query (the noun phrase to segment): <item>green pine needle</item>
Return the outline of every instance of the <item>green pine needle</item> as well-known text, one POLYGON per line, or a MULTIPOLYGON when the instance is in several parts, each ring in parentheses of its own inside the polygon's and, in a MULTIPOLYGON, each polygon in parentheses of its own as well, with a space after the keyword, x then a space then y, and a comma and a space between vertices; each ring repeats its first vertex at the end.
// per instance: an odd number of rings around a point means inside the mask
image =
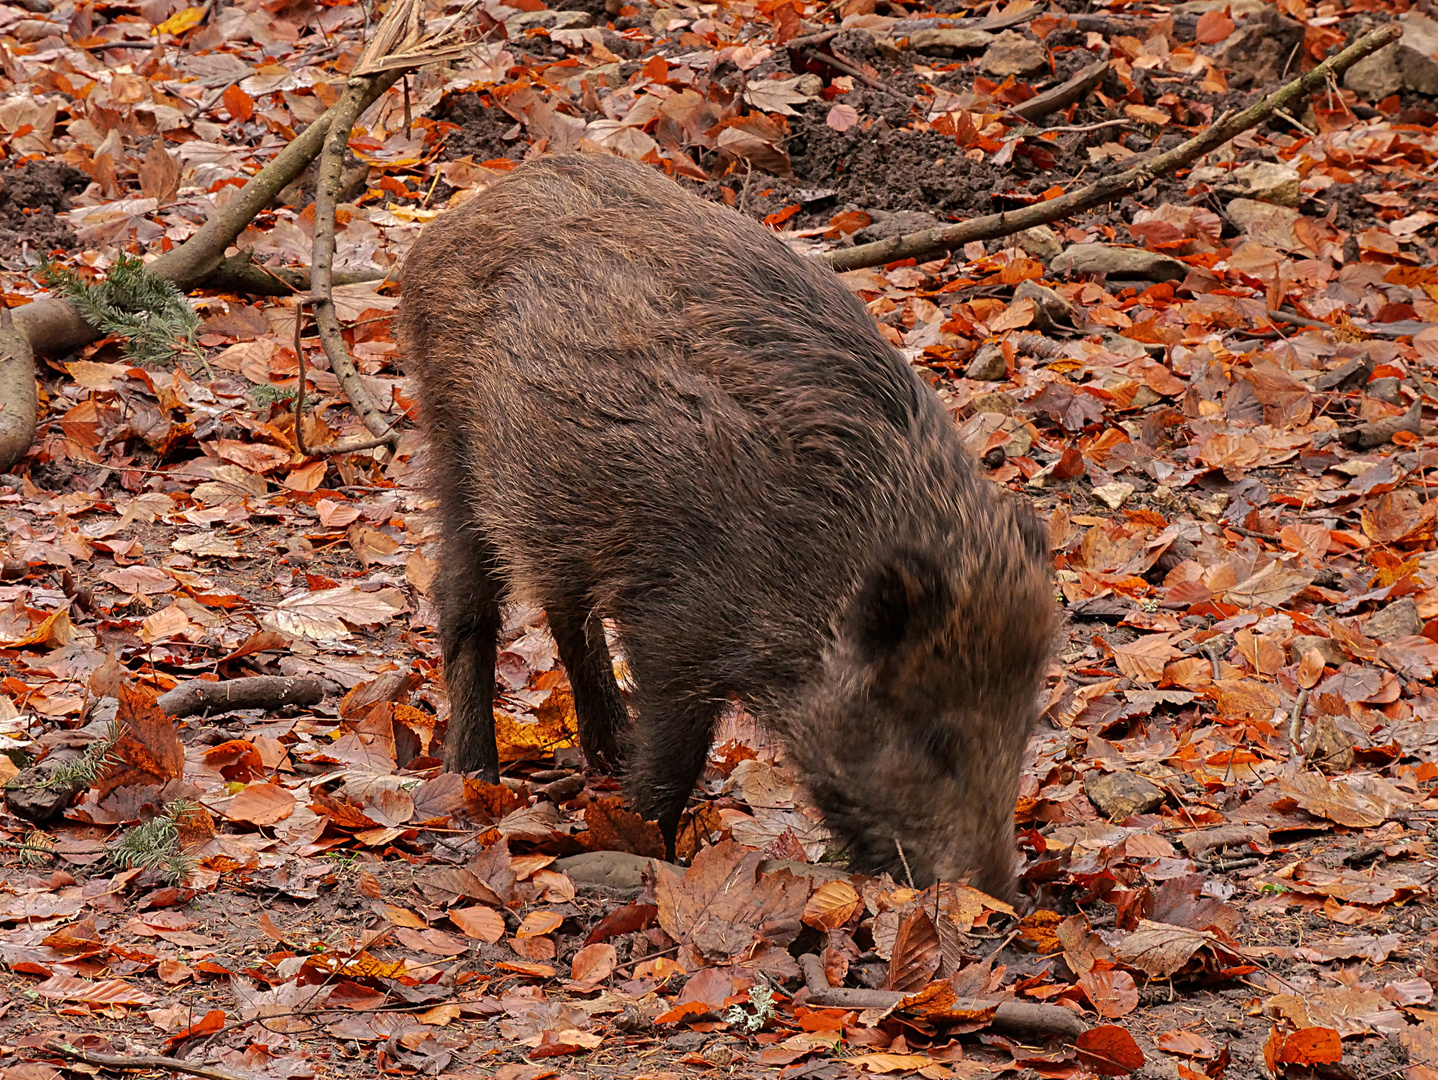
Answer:
POLYGON ((139 365, 160 366, 171 363, 179 351, 196 352, 200 320, 176 285, 150 272, 140 258, 121 254, 103 281, 92 284, 83 281, 68 269, 48 262, 41 267, 40 276, 45 285, 62 294, 90 324, 108 336, 118 336, 125 341, 127 355, 139 365))
POLYGON ((180 846, 179 823, 193 807, 189 800, 179 799, 166 804, 162 812, 149 822, 129 829, 118 844, 112 845, 108 852, 111 863, 120 868, 156 871, 166 880, 172 883, 180 883, 190 878, 196 869, 196 863, 180 846))

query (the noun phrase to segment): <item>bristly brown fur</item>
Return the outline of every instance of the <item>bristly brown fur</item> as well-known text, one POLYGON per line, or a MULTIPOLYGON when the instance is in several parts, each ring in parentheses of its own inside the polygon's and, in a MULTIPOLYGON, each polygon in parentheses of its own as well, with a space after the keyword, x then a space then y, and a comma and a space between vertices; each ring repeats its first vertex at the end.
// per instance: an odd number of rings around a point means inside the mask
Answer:
POLYGON ((624 765, 627 790, 640 812, 658 819, 672 847, 679 816, 707 757, 714 721, 732 697, 777 735, 857 869, 899 871, 898 840, 917 883, 965 876, 993 895, 1011 896, 1014 880, 1013 810, 1023 752, 1056 624, 1045 533, 1025 504, 1002 495, 977 473, 937 395, 882 337, 865 307, 832 273, 797 256, 755 222, 686 194, 659 173, 617 159, 589 154, 531 161, 425 229, 406 261, 399 331, 411 371, 418 376, 444 526, 440 628, 452 710, 445 756, 449 767, 498 779, 492 708, 499 604, 510 595, 543 605, 574 690, 582 747, 596 765, 624 765), (616 686, 600 619, 615 619, 635 683, 633 724, 616 686))

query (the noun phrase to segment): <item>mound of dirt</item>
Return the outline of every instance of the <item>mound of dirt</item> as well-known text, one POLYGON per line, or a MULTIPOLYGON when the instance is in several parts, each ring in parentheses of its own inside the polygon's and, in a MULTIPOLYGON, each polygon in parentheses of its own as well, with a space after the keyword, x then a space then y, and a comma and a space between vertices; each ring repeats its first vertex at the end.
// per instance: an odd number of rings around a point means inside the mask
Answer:
POLYGON ((84 190, 90 178, 79 170, 65 164, 46 162, 32 162, 0 172, 0 258, 15 258, 27 250, 32 254, 45 254, 57 249, 68 250, 77 244, 75 233, 56 215, 69 210, 73 196, 84 190))

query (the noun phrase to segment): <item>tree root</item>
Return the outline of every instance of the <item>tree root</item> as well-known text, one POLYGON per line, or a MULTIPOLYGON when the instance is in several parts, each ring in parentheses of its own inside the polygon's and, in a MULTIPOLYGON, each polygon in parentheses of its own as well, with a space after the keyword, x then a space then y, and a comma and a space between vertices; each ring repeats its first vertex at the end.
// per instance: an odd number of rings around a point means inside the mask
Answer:
POLYGON ((0 299, 0 473, 7 472, 27 451, 33 439, 38 412, 38 400, 33 351, 23 332, 16 325, 11 311, 0 299))
MULTIPOLYGON (((1023 1036, 1058 1035, 1074 1039, 1088 1028, 1082 1018, 1070 1010, 1061 1006, 1004 1000, 999 1002, 990 1022, 993 1029, 1023 1036)), ((823 1007, 862 1009, 891 1009, 909 995, 896 991, 840 988, 830 987, 820 958, 811 953, 798 958, 808 991, 808 1003, 823 1007)), ((967 1000, 976 1009, 982 1009, 986 1003, 976 999, 967 1000)))

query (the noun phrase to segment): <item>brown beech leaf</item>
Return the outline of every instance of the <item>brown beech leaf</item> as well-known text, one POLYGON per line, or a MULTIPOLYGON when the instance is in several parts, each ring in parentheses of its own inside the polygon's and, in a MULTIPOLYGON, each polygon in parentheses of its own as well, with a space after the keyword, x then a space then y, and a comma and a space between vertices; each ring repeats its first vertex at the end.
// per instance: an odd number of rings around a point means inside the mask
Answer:
POLYGON ((184 748, 173 721, 158 706, 154 692, 143 685, 121 685, 118 689, 119 706, 116 719, 121 728, 121 736, 108 756, 117 763, 97 785, 98 798, 103 799, 117 788, 132 785, 161 785, 182 775, 184 763, 184 748))
POLYGON ((1117 1019, 1133 1011, 1139 1003, 1137 987, 1131 975, 1123 971, 1110 969, 1089 971, 1079 978, 1078 985, 1100 1016, 1111 1019, 1117 1019))
POLYGON ((941 957, 939 935, 925 907, 919 907, 908 914, 900 924, 893 948, 886 988, 910 993, 926 985, 937 970, 941 957))

